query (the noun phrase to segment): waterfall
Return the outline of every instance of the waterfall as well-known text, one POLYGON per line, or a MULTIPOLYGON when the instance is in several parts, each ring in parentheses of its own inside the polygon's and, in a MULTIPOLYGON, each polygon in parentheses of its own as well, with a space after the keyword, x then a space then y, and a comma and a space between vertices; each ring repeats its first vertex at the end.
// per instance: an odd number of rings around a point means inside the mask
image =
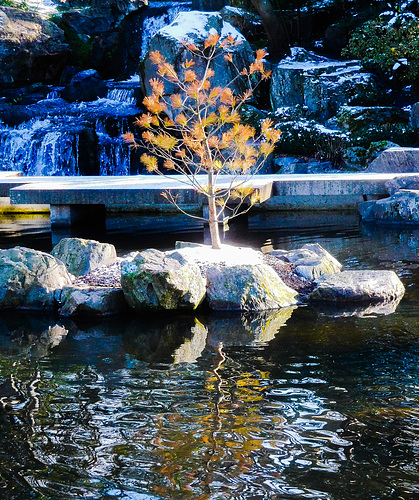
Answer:
POLYGON ((123 120, 118 123, 117 132, 115 136, 107 130, 107 123, 103 120, 98 120, 96 124, 96 133, 98 140, 99 175, 105 176, 110 175, 130 175, 130 148, 121 138, 121 134, 127 131, 128 128, 126 120, 123 120))
POLYGON ((22 171, 26 175, 79 175, 78 159, 79 137, 77 131, 65 126, 65 122, 56 124, 49 119, 34 119, 22 124, 16 128, 0 125, 0 170, 22 171))
POLYGON ((108 90, 107 99, 131 105, 136 105, 135 89, 131 88, 119 88, 115 87, 108 90))

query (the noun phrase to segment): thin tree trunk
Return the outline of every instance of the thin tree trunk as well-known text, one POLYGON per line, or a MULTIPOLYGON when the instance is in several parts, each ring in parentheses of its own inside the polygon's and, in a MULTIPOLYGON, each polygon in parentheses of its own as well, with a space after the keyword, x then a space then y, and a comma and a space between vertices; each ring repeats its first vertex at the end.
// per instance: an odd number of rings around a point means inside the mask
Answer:
POLYGON ((273 6, 272 0, 252 0, 252 2, 261 17, 263 26, 268 39, 270 55, 274 60, 290 54, 290 48, 286 31, 283 23, 279 18, 273 6))
POLYGON ((215 249, 221 249, 221 245, 218 222, 217 209, 215 201, 214 186, 214 177, 213 172, 211 169, 208 174, 209 195, 208 199, 209 209, 209 219, 208 221, 209 225, 212 248, 215 249))

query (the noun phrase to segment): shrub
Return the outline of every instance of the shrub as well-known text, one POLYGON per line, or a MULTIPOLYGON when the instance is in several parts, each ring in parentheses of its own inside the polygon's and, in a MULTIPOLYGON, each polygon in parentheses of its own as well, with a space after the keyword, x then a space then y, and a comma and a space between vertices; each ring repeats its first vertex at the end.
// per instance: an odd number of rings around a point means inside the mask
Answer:
POLYGON ((419 76, 419 20, 408 16, 404 14, 394 16, 390 19, 382 17, 364 24, 352 34, 347 46, 341 54, 346 57, 354 57, 360 59, 366 69, 379 71, 389 82, 396 77, 396 81, 400 80, 405 85, 412 84, 419 76))

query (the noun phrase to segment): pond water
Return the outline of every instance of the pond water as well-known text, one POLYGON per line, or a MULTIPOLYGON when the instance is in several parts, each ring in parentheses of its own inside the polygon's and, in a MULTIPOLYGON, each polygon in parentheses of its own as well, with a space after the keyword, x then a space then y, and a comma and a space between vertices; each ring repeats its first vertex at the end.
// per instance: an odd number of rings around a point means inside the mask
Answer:
MULTIPOLYGON (((307 242, 318 241, 350 269, 371 268, 396 270, 406 287, 406 295, 394 311, 370 308, 335 310, 328 308, 300 307, 257 316, 227 314, 206 316, 129 317, 100 322, 62 322, 34 315, 0 315, 0 498, 9 499, 230 499, 419 499, 419 380, 418 263, 419 230, 378 229, 360 225, 354 216, 270 216, 262 213, 251 219, 249 229, 232 232, 231 240, 257 247, 296 248, 307 242)), ((187 235, 171 220, 163 238, 146 230, 133 231, 132 221, 110 223, 107 238, 119 244, 120 251, 153 245, 163 249, 177 239, 200 240, 202 234, 191 226, 187 235)), ((0 227, 0 246, 20 244, 48 249, 52 237, 43 218, 5 221, 0 227)))

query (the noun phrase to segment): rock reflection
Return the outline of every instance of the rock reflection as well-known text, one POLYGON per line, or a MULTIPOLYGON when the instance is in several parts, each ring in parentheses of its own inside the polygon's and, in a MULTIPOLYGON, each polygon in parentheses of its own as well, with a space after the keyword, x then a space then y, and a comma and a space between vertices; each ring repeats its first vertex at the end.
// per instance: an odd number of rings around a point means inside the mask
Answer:
POLYGON ((216 346, 220 343, 230 346, 250 346, 270 342, 275 336, 281 327, 285 325, 290 318, 295 308, 289 307, 253 315, 244 314, 216 315, 211 316, 207 321, 208 331, 208 345, 216 346))
POLYGON ((57 324, 51 319, 40 318, 34 315, 23 314, 20 312, 17 318, 17 315, 4 314, 0 316, 0 348, 3 355, 11 355, 23 358, 29 356, 39 358, 47 355, 51 349, 55 347, 65 338, 68 333, 67 329, 61 325, 57 324))
POLYGON ((358 304, 345 304, 342 306, 337 306, 329 305, 321 307, 321 314, 334 318, 345 317, 357 317, 364 318, 380 316, 386 316, 395 313, 397 308, 403 297, 400 297, 395 300, 369 304, 362 304, 362 307, 358 304))

